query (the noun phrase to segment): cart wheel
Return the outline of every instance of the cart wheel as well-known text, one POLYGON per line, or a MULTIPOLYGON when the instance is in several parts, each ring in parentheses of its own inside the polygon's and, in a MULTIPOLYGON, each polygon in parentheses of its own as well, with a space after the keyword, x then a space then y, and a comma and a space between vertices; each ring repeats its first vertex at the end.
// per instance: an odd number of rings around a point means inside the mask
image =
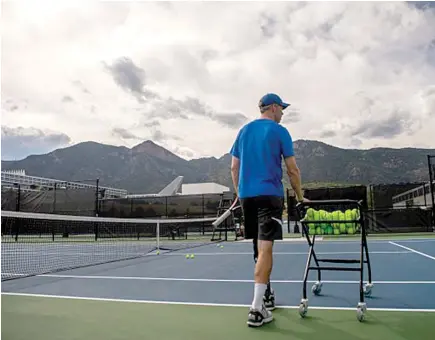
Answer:
POLYGON ((370 297, 372 292, 373 284, 374 283, 367 283, 366 285, 365 283, 364 290, 364 294, 366 297, 370 297))
POLYGON ((322 283, 318 281, 319 282, 317 282, 313 285, 311 290, 314 295, 319 295, 321 292, 322 287, 322 283))
POLYGON ((308 300, 306 299, 302 299, 300 304, 299 307, 299 313, 302 318, 304 318, 306 316, 308 309, 308 300))
POLYGON ((367 304, 359 302, 357 308, 357 317, 358 321, 362 322, 364 320, 366 311, 366 305, 367 304))

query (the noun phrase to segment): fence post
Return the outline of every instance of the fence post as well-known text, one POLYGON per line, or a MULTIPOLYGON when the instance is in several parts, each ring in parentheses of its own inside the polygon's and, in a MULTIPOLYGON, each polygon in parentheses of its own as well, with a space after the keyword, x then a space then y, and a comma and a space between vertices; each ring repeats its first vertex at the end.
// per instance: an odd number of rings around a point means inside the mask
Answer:
POLYGON ((434 189, 434 185, 433 183, 435 175, 433 172, 433 170, 435 167, 432 163, 431 160, 431 158, 435 157, 435 156, 427 155, 429 171, 429 186, 431 194, 432 206, 432 226, 434 231, 435 229, 435 206, 434 189))
POLYGON ((96 184, 95 201, 95 216, 98 217, 99 213, 99 178, 97 178, 96 180, 96 184))

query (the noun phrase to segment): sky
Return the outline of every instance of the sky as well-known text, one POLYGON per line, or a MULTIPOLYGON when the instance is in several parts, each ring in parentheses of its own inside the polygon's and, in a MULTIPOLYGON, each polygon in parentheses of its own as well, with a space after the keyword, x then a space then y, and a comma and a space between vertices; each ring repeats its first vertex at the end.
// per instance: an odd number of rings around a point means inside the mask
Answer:
POLYGON ((402 2, 327 2, 110 2, 43 0, 2 2, 1 75, 2 159, 19 159, 86 141, 131 147, 147 140, 151 140, 184 158, 219 157, 228 152, 240 128, 245 124, 259 117, 258 102, 265 93, 275 92, 292 105, 284 113, 282 124, 288 129, 293 139, 311 139, 344 148, 407 147, 435 148, 435 7, 402 2))

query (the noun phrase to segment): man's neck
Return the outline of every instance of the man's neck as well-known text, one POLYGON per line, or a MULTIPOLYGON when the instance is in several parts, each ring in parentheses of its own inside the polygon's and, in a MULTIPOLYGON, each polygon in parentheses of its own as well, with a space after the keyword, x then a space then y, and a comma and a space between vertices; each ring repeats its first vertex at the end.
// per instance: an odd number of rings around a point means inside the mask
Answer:
POLYGON ((261 115, 260 118, 261 119, 266 119, 271 120, 274 121, 272 120, 274 119, 269 116, 265 115, 261 115))

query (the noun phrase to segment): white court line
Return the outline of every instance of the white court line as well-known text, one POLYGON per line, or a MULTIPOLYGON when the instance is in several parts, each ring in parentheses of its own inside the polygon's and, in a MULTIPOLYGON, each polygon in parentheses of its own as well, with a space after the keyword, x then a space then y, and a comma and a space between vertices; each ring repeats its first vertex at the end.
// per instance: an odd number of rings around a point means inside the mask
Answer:
POLYGON ((412 252, 428 258, 434 260, 435 260, 435 257, 429 255, 422 252, 420 252, 416 250, 399 244, 392 241, 388 242, 393 245, 397 246, 412 252))
MULTIPOLYGON (((67 255, 78 255, 107 256, 107 254, 103 252, 102 253, 84 252, 53 252, 31 251, 32 250, 26 251, 21 250, 19 251, 6 251, 2 252, 6 255, 7 254, 38 254, 62 256, 67 255)), ((160 254, 166 256, 184 256, 188 254, 195 253, 195 256, 219 256, 242 255, 246 255, 253 256, 253 252, 197 252, 193 251, 188 253, 176 252, 172 252, 160 254)), ((360 251, 338 252, 319 252, 315 251, 316 255, 329 255, 352 254, 360 254, 360 251)), ((403 254, 412 253, 411 251, 369 251, 369 254, 403 254)), ((304 252, 274 252, 274 255, 308 255, 308 251, 304 252)), ((154 253, 131 253, 127 252, 122 254, 133 255, 158 256, 154 253)))
MULTIPOLYGON (((194 255, 199 256, 206 255, 204 256, 225 255, 248 255, 252 256, 254 254, 251 252, 232 252, 210 253, 205 253, 199 252, 194 255)), ((316 251, 315 254, 318 255, 330 255, 351 254, 360 254, 360 251, 338 252, 320 252, 316 251)), ((369 254, 403 254, 410 253, 410 251, 369 251, 369 254)), ((274 252, 273 255, 308 255, 308 251, 304 252, 274 252)), ((164 255, 169 256, 176 256, 185 255, 189 253, 176 253, 168 253, 164 255)))
MULTIPOLYGON (((125 277, 121 276, 106 276, 82 275, 42 274, 40 275, 34 275, 34 277, 61 278, 79 279, 90 280, 94 279, 105 280, 120 280, 143 281, 167 281, 198 282, 207 282, 215 283, 219 282, 240 283, 252 283, 255 281, 251 279, 218 279, 196 278, 182 278, 160 277, 152 277, 130 276, 125 277)), ((435 281, 371 281, 375 284, 435 284, 435 281)), ((342 281, 338 280, 322 280, 323 283, 338 284, 359 284, 359 281, 345 280, 342 281)), ((271 280, 272 283, 303 283, 303 280, 271 280)), ((5 275, 26 275, 22 274, 2 273, 5 275)), ((318 282, 308 280, 307 282, 311 283, 318 282)))
MULTIPOLYGON (((104 298, 72 296, 56 295, 40 294, 24 293, 18 293, 2 292, 2 295, 17 296, 46 298, 63 299, 80 300, 95 301, 110 302, 133 303, 156 304, 175 305, 198 306, 227 307, 243 307, 245 308, 250 307, 250 304, 235 304, 213 303, 183 302, 178 301, 140 300, 126 299, 104 298)), ((405 312, 435 312, 435 309, 411 309, 389 308, 368 308, 368 310, 373 311, 405 312)), ((346 307, 323 307, 311 306, 308 308, 315 310, 333 310, 354 311, 356 308, 346 307)), ((282 309, 298 309, 300 306, 277 305, 277 308, 282 309)))

